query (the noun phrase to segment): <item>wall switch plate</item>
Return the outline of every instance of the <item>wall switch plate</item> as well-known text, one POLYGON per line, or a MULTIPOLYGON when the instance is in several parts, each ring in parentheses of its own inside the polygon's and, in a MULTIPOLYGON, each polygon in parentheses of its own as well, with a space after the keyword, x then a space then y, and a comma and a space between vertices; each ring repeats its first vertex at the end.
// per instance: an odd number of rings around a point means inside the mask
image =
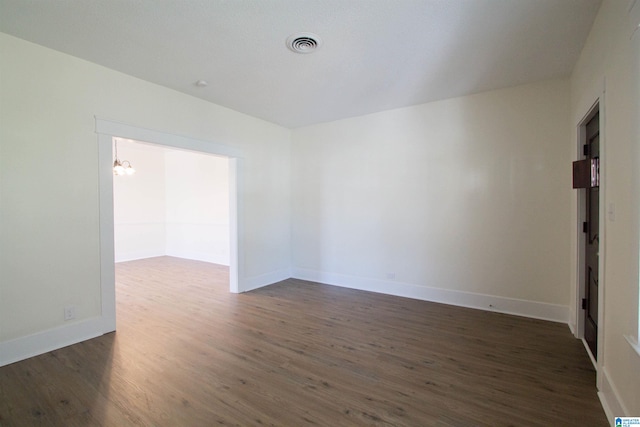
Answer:
POLYGON ((70 320, 75 319, 76 315, 76 307, 74 306, 66 306, 64 309, 64 320, 66 321, 70 320))

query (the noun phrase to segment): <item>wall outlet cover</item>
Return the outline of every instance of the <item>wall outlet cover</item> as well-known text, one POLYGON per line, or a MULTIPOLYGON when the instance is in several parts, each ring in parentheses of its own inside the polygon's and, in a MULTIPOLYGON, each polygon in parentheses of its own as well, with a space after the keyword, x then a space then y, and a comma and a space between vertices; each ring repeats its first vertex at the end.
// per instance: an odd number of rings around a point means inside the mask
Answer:
POLYGON ((66 306, 64 309, 64 319, 65 321, 75 319, 76 315, 76 310, 75 306, 66 306))

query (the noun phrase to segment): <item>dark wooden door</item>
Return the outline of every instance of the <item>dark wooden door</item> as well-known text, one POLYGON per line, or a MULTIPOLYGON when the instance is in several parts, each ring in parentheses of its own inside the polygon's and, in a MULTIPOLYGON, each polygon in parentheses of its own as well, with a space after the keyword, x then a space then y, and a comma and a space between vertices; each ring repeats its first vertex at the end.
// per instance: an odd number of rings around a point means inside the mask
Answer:
POLYGON ((586 265, 585 278, 585 300, 583 305, 585 310, 585 329, 584 336, 594 358, 597 358, 598 312, 599 307, 598 294, 599 283, 598 278, 599 252, 599 193, 600 178, 599 165, 599 114, 597 114, 586 124, 586 143, 585 152, 591 168, 590 174, 591 184, 586 190, 585 261, 586 265))

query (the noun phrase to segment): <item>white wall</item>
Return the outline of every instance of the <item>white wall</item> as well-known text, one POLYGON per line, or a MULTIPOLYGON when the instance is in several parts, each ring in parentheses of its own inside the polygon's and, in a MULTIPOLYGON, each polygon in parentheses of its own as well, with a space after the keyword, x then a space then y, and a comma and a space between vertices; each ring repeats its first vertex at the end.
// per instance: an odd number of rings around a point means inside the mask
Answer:
POLYGON ((228 265, 230 260, 229 221, 229 162, 227 158, 187 151, 182 151, 120 139, 118 143, 120 160, 128 160, 136 169, 137 173, 133 175, 116 176, 113 181, 114 211, 115 258, 116 262, 166 255, 228 265))
POLYGON ((448 100, 297 129, 292 132, 293 256, 294 276, 353 287, 566 321, 568 316, 570 264, 571 151, 568 146, 569 87, 567 81, 549 81, 448 100))
POLYGON ((128 141, 118 141, 118 148, 119 160, 127 160, 137 169, 137 173, 132 175, 114 176, 113 181, 114 213, 114 230, 115 258, 116 262, 166 255, 166 242, 167 238, 166 225, 165 153, 163 149, 128 141))
MULTIPOLYGON (((638 103, 640 98, 638 68, 634 61, 640 60, 638 35, 632 40, 632 30, 640 21, 630 25, 628 13, 629 1, 604 0, 571 79, 571 110, 570 125, 573 133, 568 143, 575 153, 577 137, 576 128, 593 103, 602 96, 600 107, 604 115, 604 128, 601 127, 601 148, 604 152, 601 164, 604 198, 602 204, 604 217, 600 252, 604 262, 601 283, 605 295, 599 306, 604 313, 604 325, 599 325, 604 333, 603 347, 598 362, 601 371, 598 380, 601 398, 610 417, 622 415, 637 416, 640 412, 640 356, 626 340, 625 335, 637 338, 638 320, 638 263, 640 183, 639 179, 640 159, 638 131, 638 103), (615 219, 606 214, 611 203, 615 204, 615 219)), ((572 294, 575 299, 577 263, 575 244, 572 249, 572 294)), ((575 219, 577 206, 574 193, 572 212, 575 219)), ((574 219, 573 230, 578 229, 574 219)), ((578 240, 574 233, 572 241, 578 240)))
POLYGON ((0 221, 0 364, 86 338, 97 330, 91 326, 101 316, 98 147, 95 116, 143 128, 228 145, 241 153, 242 169, 239 184, 240 209, 239 218, 240 241, 244 250, 240 255, 239 280, 241 289, 264 285, 289 276, 290 256, 290 131, 281 127, 4 34, 0 34, 0 101, 0 202, 3 206, 0 221), (63 318, 64 306, 76 305, 76 319, 67 323, 63 318))
POLYGON ((0 33, 0 155, 0 365, 36 342, 42 351, 71 342, 79 336, 72 327, 100 316, 100 282, 98 168, 95 116, 174 134, 227 144, 243 152, 240 186, 243 253, 240 264, 240 280, 249 288, 288 277, 292 261, 295 275, 351 286, 480 306, 490 303, 498 310, 524 310, 559 317, 573 304, 576 278, 576 195, 570 188, 570 163, 576 156, 575 126, 606 84, 604 141, 606 153, 603 166, 606 200, 616 204, 616 219, 606 223, 605 262, 605 332, 601 389, 604 401, 629 415, 640 413, 640 358, 623 336, 638 334, 639 153, 635 130, 638 75, 632 72, 634 51, 629 31, 626 1, 605 0, 569 84, 565 81, 551 81, 470 96, 299 129, 292 131, 0 33), (77 307, 77 320, 63 322, 63 308, 70 303, 77 307))
POLYGON ((227 159, 213 156, 173 150, 166 152, 166 255, 205 261, 229 266, 229 168, 227 159))

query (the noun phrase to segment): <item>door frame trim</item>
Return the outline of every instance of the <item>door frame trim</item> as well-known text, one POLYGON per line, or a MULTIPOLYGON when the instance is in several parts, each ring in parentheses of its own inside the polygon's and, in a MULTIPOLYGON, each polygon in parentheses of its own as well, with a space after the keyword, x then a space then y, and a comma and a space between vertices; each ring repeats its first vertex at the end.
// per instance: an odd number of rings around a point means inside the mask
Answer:
POLYGON ((241 283, 244 276, 241 268, 243 264, 242 255, 241 225, 242 202, 240 190, 242 183, 242 150, 215 142, 203 141, 187 137, 165 133, 102 119, 95 117, 95 131, 98 136, 99 186, 99 225, 100 249, 101 319, 103 333, 116 331, 115 278, 114 234, 112 150, 113 138, 116 137, 180 149, 222 156, 229 158, 229 210, 230 258, 229 262, 230 292, 235 293, 242 292, 241 283))

